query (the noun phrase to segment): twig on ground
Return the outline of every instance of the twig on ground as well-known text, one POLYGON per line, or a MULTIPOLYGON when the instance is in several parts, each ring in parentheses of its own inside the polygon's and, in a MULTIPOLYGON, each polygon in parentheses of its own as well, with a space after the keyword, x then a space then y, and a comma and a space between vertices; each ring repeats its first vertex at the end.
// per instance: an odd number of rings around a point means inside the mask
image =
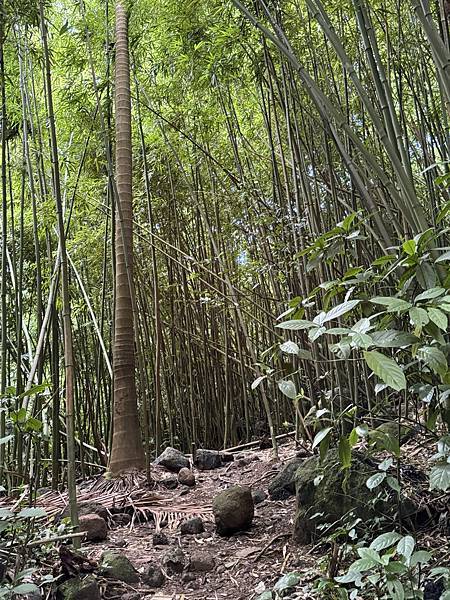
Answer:
POLYGON ((290 537, 292 533, 284 532, 286 533, 281 533, 274 536, 263 548, 256 556, 252 561, 257 562, 270 546, 276 541, 285 537, 290 537))

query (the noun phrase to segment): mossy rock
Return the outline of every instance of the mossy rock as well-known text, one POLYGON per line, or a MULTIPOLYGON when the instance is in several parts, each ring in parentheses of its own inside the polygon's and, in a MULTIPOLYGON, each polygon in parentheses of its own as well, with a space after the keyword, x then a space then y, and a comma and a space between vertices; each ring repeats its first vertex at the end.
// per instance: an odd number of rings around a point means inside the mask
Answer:
POLYGON ((100 565, 100 573, 107 577, 116 579, 124 582, 130 584, 139 582, 139 575, 135 568, 128 558, 123 554, 113 551, 105 551, 102 555, 100 565))
MULTIPOLYGON (((351 467, 346 474, 342 469, 337 450, 332 449, 328 454, 322 465, 319 461, 319 457, 313 457, 305 461, 298 469, 295 476, 296 486, 297 509, 295 520, 294 539, 300 543, 305 544, 310 543, 316 537, 320 537, 319 525, 330 524, 336 524, 345 516, 351 513, 356 517, 365 520, 385 515, 393 517, 397 509, 397 503, 393 492, 390 501, 377 500, 375 491, 370 491, 365 483, 373 473, 380 473, 375 462, 364 455, 358 454, 353 454, 351 467)), ((416 505, 406 498, 402 506, 402 517, 409 517, 416 512, 416 505)))
POLYGON ((295 494, 295 477, 297 470, 305 460, 301 458, 294 458, 294 459, 286 463, 269 485, 268 490, 271 500, 284 500, 295 494))
POLYGON ((61 584, 58 588, 58 596, 65 600, 100 600, 101 597, 97 581, 93 576, 89 575, 83 579, 79 577, 72 578, 61 584))

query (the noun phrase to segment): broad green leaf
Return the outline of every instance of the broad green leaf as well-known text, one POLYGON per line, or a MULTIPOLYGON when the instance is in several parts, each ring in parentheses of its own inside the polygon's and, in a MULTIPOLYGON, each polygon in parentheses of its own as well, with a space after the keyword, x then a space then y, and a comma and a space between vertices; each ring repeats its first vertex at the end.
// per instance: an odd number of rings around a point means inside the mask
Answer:
POLYGON ((428 366, 429 366, 431 370, 437 374, 441 375, 445 375, 447 371, 447 360, 443 352, 436 347, 432 346, 423 346, 418 350, 417 355, 428 366))
POLYGON ((403 312, 411 308, 412 304, 406 301, 399 298, 391 297, 375 297, 370 300, 371 303, 379 304, 386 307, 387 312, 397 312, 395 313, 403 312))
POLYGON ((389 579, 387 582, 387 588, 389 595, 390 600, 405 600, 405 593, 403 585, 399 579, 395 579, 391 581, 389 579))
POLYGON ((297 354, 300 348, 299 347, 295 342, 291 341, 287 341, 281 344, 280 345, 280 350, 288 354, 297 354))
POLYGON ((368 478, 366 482, 366 486, 371 490, 375 489, 377 487, 383 482, 386 477, 386 473, 381 472, 383 473, 377 473, 368 478))
POLYGON ((360 573, 357 571, 349 571, 349 572, 342 576, 335 577, 334 580, 339 583, 348 584, 346 583, 351 583, 360 579, 360 573))
POLYGON ((369 430, 367 425, 363 423, 363 424, 356 426, 355 430, 358 436, 361 437, 366 437, 368 434, 369 430))
POLYGON ((361 348, 366 349, 374 345, 373 342, 372 338, 367 334, 357 332, 350 334, 350 336, 352 341, 352 345, 353 345, 358 348, 361 348))
POLYGON ((360 558, 352 563, 349 568, 349 572, 363 572, 373 568, 379 564, 378 562, 373 560, 369 558, 360 558))
POLYGON ((274 587, 274 591, 282 593, 283 592, 298 585, 301 579, 299 573, 289 573, 280 578, 277 582, 274 587))
POLYGON ((396 362, 396 361, 376 351, 364 351, 364 357, 370 369, 385 383, 395 390, 400 391, 406 389, 406 379, 404 373, 396 362))
POLYGON ((280 380, 282 381, 278 381, 278 387, 281 392, 286 396, 291 399, 295 399, 297 395, 297 393, 295 385, 292 381, 284 380, 280 380))
POLYGON ((311 321, 303 320, 289 320, 282 323, 276 325, 277 328, 288 330, 301 330, 308 329, 315 326, 311 321))
POLYGON ((415 544, 415 539, 411 536, 408 535, 403 537, 398 541, 397 546, 397 553, 403 556, 408 559, 410 558, 414 550, 415 544))
POLYGON ((324 327, 314 327, 309 330, 308 335, 310 341, 315 341, 325 333, 326 333, 326 328, 324 327))
POLYGON ((37 508, 30 507, 29 508, 25 508, 20 511, 17 515, 18 518, 38 518, 47 516, 47 515, 46 511, 42 508, 36 507, 37 508))
POLYGON ((356 324, 352 326, 351 330, 360 333, 367 333, 372 327, 370 319, 366 318, 364 318, 359 320, 356 324))
POLYGON ((430 320, 438 326, 442 330, 446 332, 448 327, 448 319, 446 314, 437 308, 431 307, 427 310, 430 320))
POLYGON ((415 240, 406 240, 402 245, 404 252, 410 256, 412 256, 416 253, 416 249, 417 249, 415 240))
POLYGON ((410 566, 413 567, 417 565, 418 564, 426 564, 431 560, 432 556, 430 552, 424 551, 417 551, 412 554, 410 562, 410 566))
POLYGON ((384 330, 382 331, 377 331, 370 334, 374 345, 383 348, 397 348, 409 346, 420 341, 417 337, 409 333, 397 330, 384 330))
POLYGON ((387 564, 385 568, 387 573, 396 573, 394 574, 405 573, 407 570, 407 568, 402 562, 398 561, 392 561, 387 564))
POLYGON ((445 289, 440 287, 436 287, 434 288, 428 289, 422 293, 417 296, 416 295, 415 302, 417 302, 436 298, 446 293, 445 289))
POLYGON ((362 559, 366 559, 374 561, 378 564, 381 564, 382 562, 381 558, 379 554, 375 549, 371 548, 362 547, 357 550, 358 554, 362 559))
POLYGON ((409 310, 410 319, 413 325, 418 326, 422 326, 426 325, 429 321, 429 316, 426 310, 418 307, 414 307, 409 310))
POLYGON ((450 250, 449 250, 437 258, 434 262, 437 263, 450 261, 450 250))
POLYGON ((393 461, 392 457, 387 457, 387 458, 382 461, 382 462, 378 464, 378 469, 381 471, 386 472, 392 466, 393 462, 393 461))
POLYGON ((437 278, 436 272, 431 264, 427 262, 423 262, 416 267, 415 274, 417 280, 422 289, 427 291, 434 288, 437 278))
POLYGON ((13 517, 14 515, 14 514, 10 509, 4 508, 0 508, 0 519, 8 519, 13 517))
POLYGON ((386 480, 386 481, 390 488, 394 490, 395 492, 400 493, 401 491, 400 485, 398 480, 396 477, 388 476, 386 480))
POLYGON ((338 451, 341 464, 344 469, 350 468, 351 464, 351 447, 349 441, 346 436, 342 436, 339 441, 338 451))
POLYGON ((360 300, 350 300, 334 307, 329 311, 325 315, 322 319, 321 324, 325 323, 338 318, 350 311, 354 309, 360 302, 360 300))
POLYGON ((16 594, 20 595, 24 595, 39 591, 39 587, 34 584, 28 583, 24 583, 14 587, 12 591, 16 594))
POLYGON ((349 435, 348 439, 351 449, 358 441, 358 434, 356 428, 354 428, 349 435))
POLYGON ((437 464, 431 469, 429 478, 430 480, 430 490, 439 489, 437 490, 447 491, 450 487, 450 464, 446 462, 442 462, 437 464))
POLYGON ((318 445, 320 444, 323 439, 325 439, 332 429, 332 427, 328 427, 319 431, 315 436, 314 441, 313 439, 312 449, 313 449, 318 445))
POLYGON ((399 533, 395 532, 388 532, 380 535, 371 542, 370 547, 378 552, 385 549, 395 545, 402 537, 399 533))

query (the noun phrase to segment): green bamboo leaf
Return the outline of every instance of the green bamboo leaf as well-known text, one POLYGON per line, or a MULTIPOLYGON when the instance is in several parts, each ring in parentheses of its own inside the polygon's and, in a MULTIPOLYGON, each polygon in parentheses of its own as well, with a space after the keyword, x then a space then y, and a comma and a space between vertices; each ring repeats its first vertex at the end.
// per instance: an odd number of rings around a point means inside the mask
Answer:
POLYGON ((289 320, 282 323, 276 325, 277 328, 288 330, 299 330, 308 329, 316 325, 310 321, 304 320, 289 320))

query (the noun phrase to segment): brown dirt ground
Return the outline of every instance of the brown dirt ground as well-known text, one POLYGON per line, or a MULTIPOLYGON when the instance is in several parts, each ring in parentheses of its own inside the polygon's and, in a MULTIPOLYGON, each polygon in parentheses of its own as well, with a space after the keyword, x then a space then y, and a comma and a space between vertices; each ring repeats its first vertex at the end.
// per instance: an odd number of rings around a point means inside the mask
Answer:
MULTIPOLYGON (((153 522, 138 524, 131 527, 121 527, 110 530, 107 542, 83 546, 91 559, 97 560, 105 549, 116 549, 126 554, 139 571, 149 562, 160 563, 163 554, 170 548, 178 544, 186 555, 201 552, 215 559, 215 568, 213 572, 196 574, 194 581, 183 581, 183 575, 171 575, 162 589, 154 590, 142 586, 115 588, 105 583, 103 594, 105 599, 120 598, 126 593, 136 591, 144 598, 152 598, 156 600, 250 600, 259 596, 261 581, 269 588, 284 574, 294 571, 303 573, 301 588, 291 598, 310 599, 308 580, 311 581, 316 559, 309 548, 300 548, 291 541, 295 503, 294 497, 284 501, 272 501, 268 498, 263 503, 256 506, 252 529, 228 538, 217 536, 213 523, 206 521, 204 534, 180 536, 179 527, 165 527, 161 530, 170 538, 170 546, 153 547, 152 537, 156 530, 153 522)), ((170 492, 164 490, 164 495, 171 495, 174 501, 179 497, 179 505, 186 499, 191 504, 203 506, 211 503, 215 495, 232 484, 246 485, 254 490, 261 489, 267 491, 267 486, 283 464, 296 455, 292 442, 280 446, 279 461, 273 461, 270 450, 242 451, 235 454, 235 461, 217 470, 199 472, 195 470, 197 485, 185 494, 188 488, 181 486, 170 492)), ((154 474, 155 478, 164 478, 165 470, 158 468, 154 474)))

